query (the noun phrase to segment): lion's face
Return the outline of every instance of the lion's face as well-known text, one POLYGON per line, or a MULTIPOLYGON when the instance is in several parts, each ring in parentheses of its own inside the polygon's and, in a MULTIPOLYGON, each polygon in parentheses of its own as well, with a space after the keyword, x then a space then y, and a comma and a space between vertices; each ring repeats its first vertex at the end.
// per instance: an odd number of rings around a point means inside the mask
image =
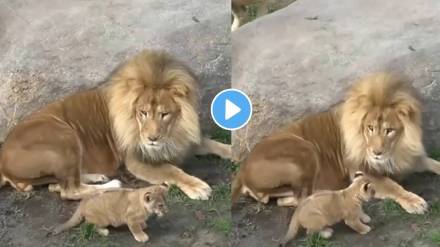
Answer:
POLYGON ((178 118, 180 109, 178 104, 173 99, 174 95, 170 90, 162 89, 155 90, 151 89, 147 89, 140 95, 135 108, 137 121, 139 129, 141 145, 148 149, 159 149, 163 147, 170 135, 177 118, 178 118))
POLYGON ((393 158, 393 152, 397 143, 403 132, 403 126, 396 112, 390 108, 383 110, 377 108, 369 111, 365 117, 363 123, 363 135, 365 139, 367 160, 368 160, 370 164, 387 164, 389 160, 393 158))

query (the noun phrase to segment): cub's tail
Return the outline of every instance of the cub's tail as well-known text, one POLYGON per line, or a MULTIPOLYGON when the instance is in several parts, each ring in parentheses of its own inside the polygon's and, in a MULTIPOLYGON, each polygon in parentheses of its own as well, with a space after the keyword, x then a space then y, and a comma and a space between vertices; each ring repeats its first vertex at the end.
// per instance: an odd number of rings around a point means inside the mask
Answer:
POLYGON ((241 191, 243 186, 242 182, 241 175, 240 171, 238 171, 235 176, 232 182, 231 189, 231 204, 233 205, 237 201, 241 194, 241 191))
POLYGON ((279 246, 281 247, 285 247, 292 239, 294 239, 297 234, 299 230, 300 225, 299 223, 298 214, 299 210, 297 209, 296 209, 294 214, 293 215, 287 232, 285 236, 281 242, 279 246))
POLYGON ((82 214, 81 206, 81 202, 80 204, 73 215, 72 216, 68 221, 61 225, 55 228, 54 232, 53 230, 53 235, 55 235, 59 234, 64 231, 72 228, 78 225, 83 221, 84 217, 82 214))

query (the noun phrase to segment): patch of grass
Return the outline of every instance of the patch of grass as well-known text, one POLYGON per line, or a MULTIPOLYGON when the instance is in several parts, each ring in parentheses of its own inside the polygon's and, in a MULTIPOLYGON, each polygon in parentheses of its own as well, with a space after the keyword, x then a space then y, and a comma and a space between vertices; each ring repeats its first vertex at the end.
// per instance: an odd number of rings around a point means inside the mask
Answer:
POLYGON ((438 246, 440 246, 440 231, 433 231, 435 232, 431 232, 429 235, 429 238, 431 242, 438 246))
POLYGON ((432 150, 428 153, 430 154, 429 156, 434 159, 439 160, 440 160, 440 150, 432 150))
POLYGON ((258 4, 250 4, 247 8, 248 21, 250 22, 251 21, 255 20, 257 18, 258 10, 258 4))
POLYGON ((386 199, 385 201, 384 199, 382 206, 383 210, 386 215, 400 215, 405 214, 405 211, 401 208, 399 204, 398 204, 392 200, 386 199))
POLYGON ((187 202, 191 200, 191 199, 186 196, 176 185, 171 185, 169 189, 167 194, 167 198, 169 201, 176 202, 187 202))
POLYGON ((216 201, 225 200, 230 200, 231 194, 231 189, 230 184, 218 184, 220 185, 215 185, 212 187, 213 191, 212 195, 210 200, 216 201))
POLYGON ((93 245, 94 246, 101 246, 105 247, 114 246, 111 242, 109 242, 107 238, 99 235, 100 234, 97 234, 95 225, 86 223, 84 223, 80 225, 80 227, 75 229, 75 230, 70 231, 72 232, 68 240, 67 246, 84 247, 93 245))
POLYGON ((231 133, 230 131, 218 128, 217 128, 211 131, 211 138, 215 140, 219 141, 226 144, 230 144, 231 142, 231 133))
POLYGON ((229 236, 230 232, 231 234, 232 226, 231 219, 227 218, 213 218, 209 220, 208 219, 207 225, 215 231, 224 234, 225 236, 229 236))
POLYGON ((222 163, 227 171, 233 173, 237 172, 238 171, 240 166, 237 164, 231 161, 226 161, 222 162, 222 163))
POLYGON ((90 240, 94 238, 96 233, 96 230, 95 225, 86 223, 80 226, 80 238, 84 240, 90 240))
POLYGON ((428 213, 431 217, 432 216, 440 217, 440 201, 435 201, 430 204, 428 213))
POLYGON ((320 233, 317 233, 307 237, 306 242, 306 247, 331 247, 332 245, 332 243, 328 240, 323 238, 318 234, 320 233))

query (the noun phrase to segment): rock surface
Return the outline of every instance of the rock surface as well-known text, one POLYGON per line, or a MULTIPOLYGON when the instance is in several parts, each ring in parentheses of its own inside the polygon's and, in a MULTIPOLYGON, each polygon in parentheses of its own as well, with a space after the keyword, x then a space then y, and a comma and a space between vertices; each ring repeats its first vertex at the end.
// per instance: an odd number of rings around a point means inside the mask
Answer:
POLYGON ((113 1, 22 1, 4 0, 0 4, 0 140, 4 139, 8 129, 24 116, 45 104, 72 92, 96 86, 120 63, 145 48, 165 49, 190 65, 199 76, 202 86, 202 127, 212 126, 209 111, 209 105, 214 95, 222 89, 230 87, 230 51, 229 32, 230 18, 229 1, 204 1, 200 0, 180 1, 159 0, 151 1, 136 0, 132 1, 117 0, 113 1))
POLYGON ((290 119, 297 119, 309 113, 322 111, 341 100, 345 90, 355 79, 373 72, 392 70, 402 73, 414 80, 413 84, 420 90, 424 98, 425 110, 424 118, 425 140, 428 150, 440 147, 440 14, 440 2, 435 0, 420 1, 402 0, 392 0, 386 1, 340 0, 330 3, 326 0, 299 0, 286 8, 245 25, 232 35, 232 86, 243 90, 250 96, 254 106, 254 114, 248 126, 232 134, 237 158, 243 158, 261 137, 267 134, 290 119))

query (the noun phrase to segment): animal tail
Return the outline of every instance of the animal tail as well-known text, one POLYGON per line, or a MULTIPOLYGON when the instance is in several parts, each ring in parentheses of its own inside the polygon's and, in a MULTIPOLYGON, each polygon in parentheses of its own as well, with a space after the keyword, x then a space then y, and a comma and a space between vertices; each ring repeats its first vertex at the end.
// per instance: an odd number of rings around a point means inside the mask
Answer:
POLYGON ((1 144, 0 146, 0 188, 4 186, 6 183, 6 181, 2 173, 2 153, 1 144))
POLYGON ((234 178, 232 182, 231 189, 231 202, 232 206, 238 199, 240 197, 243 184, 242 185, 242 180, 240 171, 238 171, 234 178))
POLYGON ((300 224, 299 225, 298 212, 299 212, 298 207, 295 211, 295 212, 292 217, 288 230, 285 236, 279 246, 284 247, 293 239, 294 239, 297 234, 299 230, 300 224))
POLYGON ((80 202, 80 204, 73 215, 72 216, 68 221, 61 225, 55 228, 55 229, 53 232, 54 235, 56 235, 64 231, 72 228, 80 224, 83 220, 84 216, 82 215, 81 204, 80 202))

